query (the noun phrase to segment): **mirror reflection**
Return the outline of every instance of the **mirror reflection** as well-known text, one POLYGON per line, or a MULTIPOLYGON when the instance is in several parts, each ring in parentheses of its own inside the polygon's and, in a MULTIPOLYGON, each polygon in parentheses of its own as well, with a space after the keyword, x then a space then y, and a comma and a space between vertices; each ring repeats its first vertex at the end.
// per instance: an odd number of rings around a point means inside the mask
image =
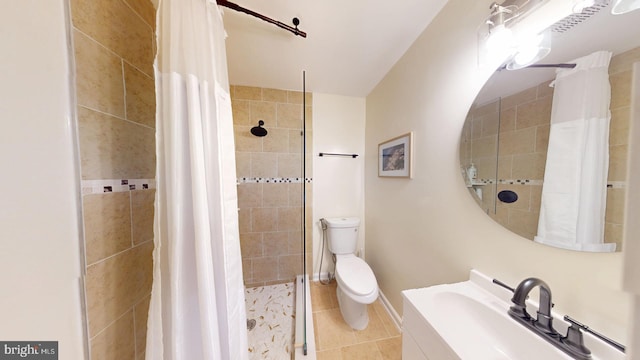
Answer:
POLYGON ((594 14, 578 19, 570 19, 553 27, 552 51, 542 62, 546 64, 578 64, 575 69, 559 68, 527 68, 514 71, 498 70, 482 89, 467 115, 460 144, 461 172, 470 193, 489 216, 508 229, 530 240, 565 249, 600 252, 621 251, 624 220, 624 203, 629 134, 632 68, 634 62, 640 62, 640 11, 615 16, 610 14, 610 6, 586 10, 594 14), (602 85, 595 85, 594 79, 600 79, 602 85))

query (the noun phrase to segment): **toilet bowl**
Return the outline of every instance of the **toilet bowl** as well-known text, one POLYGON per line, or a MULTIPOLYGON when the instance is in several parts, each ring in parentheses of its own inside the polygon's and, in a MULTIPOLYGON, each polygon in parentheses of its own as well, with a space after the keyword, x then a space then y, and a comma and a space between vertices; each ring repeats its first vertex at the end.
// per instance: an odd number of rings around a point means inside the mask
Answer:
POLYGON ((354 254, 357 246, 359 218, 328 218, 323 220, 327 226, 327 236, 329 244, 329 249, 336 257, 335 275, 337 283, 337 297, 341 313, 346 323, 354 329, 361 330, 366 328, 369 320, 367 309, 367 305, 372 303, 377 299, 379 290, 374 273, 365 261, 354 254))

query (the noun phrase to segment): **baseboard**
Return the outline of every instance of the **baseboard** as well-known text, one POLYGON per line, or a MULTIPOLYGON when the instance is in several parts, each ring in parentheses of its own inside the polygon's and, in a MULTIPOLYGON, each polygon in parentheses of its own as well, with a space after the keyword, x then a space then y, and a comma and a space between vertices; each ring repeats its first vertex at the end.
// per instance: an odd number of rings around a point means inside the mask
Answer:
POLYGON ((387 311, 390 315, 395 325, 400 333, 402 330, 402 319, 390 303, 382 291, 379 291, 379 295, 381 300, 381 302, 387 311))

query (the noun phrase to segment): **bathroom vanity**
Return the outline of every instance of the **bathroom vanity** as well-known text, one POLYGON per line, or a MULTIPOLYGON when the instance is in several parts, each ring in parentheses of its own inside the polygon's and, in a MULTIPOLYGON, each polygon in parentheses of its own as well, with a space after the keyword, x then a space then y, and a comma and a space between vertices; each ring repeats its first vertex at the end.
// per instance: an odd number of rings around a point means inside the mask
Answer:
MULTIPOLYGON (((403 291, 403 311, 402 352, 404 360, 497 360, 501 359, 524 360, 569 360, 574 359, 507 315, 511 304, 512 292, 493 283, 491 278, 473 269, 468 281, 403 291)), ((612 347, 588 333, 583 333, 584 343, 589 349, 593 360, 621 360, 625 358, 624 353, 612 347)), ((554 328, 561 334, 565 334, 569 324, 552 312, 554 328)), ((538 307, 534 299, 528 299, 527 304, 533 314, 538 307)))

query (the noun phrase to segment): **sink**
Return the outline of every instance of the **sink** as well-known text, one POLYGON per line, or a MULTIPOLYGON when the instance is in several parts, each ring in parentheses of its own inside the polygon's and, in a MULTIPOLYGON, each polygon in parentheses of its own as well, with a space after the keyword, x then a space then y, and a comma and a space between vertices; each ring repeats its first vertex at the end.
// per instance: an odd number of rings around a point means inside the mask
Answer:
MULTIPOLYGON (((492 284, 492 279, 473 269, 469 281, 452 284, 439 285, 426 288, 403 291, 404 301, 403 334, 403 359, 423 358, 435 360, 446 359, 497 360, 501 359, 528 360, 571 360, 572 358, 511 318, 507 312, 510 306, 511 292, 492 284), (424 358, 418 355, 404 357, 406 342, 407 354, 423 354, 424 358)), ((585 334, 585 344, 591 349, 594 360, 604 359, 611 360, 625 359, 624 354, 608 347, 589 335, 585 334)), ((564 333, 567 324, 555 315, 554 323, 559 332, 564 333)))

